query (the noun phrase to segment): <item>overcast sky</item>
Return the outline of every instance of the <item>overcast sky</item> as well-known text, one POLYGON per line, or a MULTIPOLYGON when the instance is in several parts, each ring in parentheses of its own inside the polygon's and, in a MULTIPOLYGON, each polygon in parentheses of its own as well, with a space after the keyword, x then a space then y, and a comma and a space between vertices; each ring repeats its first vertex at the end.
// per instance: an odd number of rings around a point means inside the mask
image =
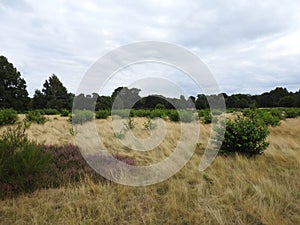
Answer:
MULTIPOLYGON (((76 92, 78 86, 81 79, 92 64, 103 55, 117 47, 134 42, 145 41, 163 41, 183 46, 200 57, 214 75, 222 92, 230 93, 260 93, 271 90, 277 86, 283 86, 292 91, 300 90, 300 0, 251 0, 223 0, 217 1, 209 0, 205 1, 195 0, 172 1, 167 0, 127 1, 80 1, 54 0, 50 1, 24 0, 0 0, 0 55, 6 56, 18 69, 27 82, 29 94, 33 95, 35 89, 41 89, 44 82, 54 72, 71 92, 76 92)), ((143 71, 147 74, 162 74, 162 70, 170 74, 174 73, 174 83, 179 82, 193 95, 199 92, 193 85, 189 86, 189 82, 182 81, 182 76, 165 66, 149 66, 143 71)), ((107 93, 117 85, 127 85, 125 77, 138 71, 142 74, 141 66, 136 70, 123 71, 120 76, 107 86, 107 93)))

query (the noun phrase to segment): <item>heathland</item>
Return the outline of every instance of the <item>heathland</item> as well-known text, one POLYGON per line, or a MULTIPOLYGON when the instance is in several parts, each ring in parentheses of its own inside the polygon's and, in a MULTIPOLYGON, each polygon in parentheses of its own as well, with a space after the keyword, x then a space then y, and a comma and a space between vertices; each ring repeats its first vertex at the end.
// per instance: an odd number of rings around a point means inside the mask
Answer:
MULTIPOLYGON (((104 180, 100 182, 88 176, 82 176, 78 182, 73 182, 53 188, 40 188, 31 192, 18 194, 11 197, 3 198, 0 202, 0 224, 7 224, 300 224, 300 171, 300 140, 299 136, 300 126, 300 117, 283 119, 278 126, 269 126, 270 133, 267 139, 270 144, 263 153, 254 157, 250 157, 239 154, 229 155, 218 155, 211 165, 205 171, 200 172, 198 167, 211 131, 211 124, 200 123, 200 135, 195 152, 190 161, 177 173, 166 181, 148 186, 142 187, 129 187, 104 180)), ((116 153, 132 157, 139 164, 147 164, 159 161, 171 154, 180 135, 180 123, 165 121, 168 131, 162 144, 149 153, 137 152, 130 150, 122 145, 119 138, 114 135, 111 125, 111 117, 106 119, 96 120, 96 127, 107 148, 116 153)), ((53 115, 48 117, 44 124, 32 124, 26 131, 29 138, 45 145, 62 145, 75 144, 74 137, 76 133, 67 117, 53 115)), ((132 130, 135 135, 145 138, 150 135, 149 129, 145 129, 147 118, 134 118, 135 126, 132 130)), ((19 115, 19 119, 24 119, 25 115, 19 115)), ((1 133, 6 128, 2 126, 1 133)))

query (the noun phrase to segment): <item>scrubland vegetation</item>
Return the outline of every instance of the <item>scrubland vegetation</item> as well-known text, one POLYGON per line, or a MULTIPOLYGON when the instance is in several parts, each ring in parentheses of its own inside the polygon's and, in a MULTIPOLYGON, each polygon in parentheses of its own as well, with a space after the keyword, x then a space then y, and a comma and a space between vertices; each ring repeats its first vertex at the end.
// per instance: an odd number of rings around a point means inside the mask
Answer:
POLYGON ((162 109, 150 110, 132 110, 126 113, 130 115, 130 121, 122 118, 125 112, 118 111, 114 118, 123 122, 125 129, 129 129, 137 136, 143 138, 149 137, 151 129, 158 129, 155 117, 160 117, 165 121, 168 131, 162 143, 153 150, 146 152, 134 151, 122 145, 119 138, 114 134, 111 123, 112 118, 109 111, 99 111, 94 114, 86 110, 71 114, 65 113, 69 117, 61 117, 60 112, 50 115, 43 112, 29 112, 25 115, 9 114, 14 116, 8 118, 6 110, 0 110, 0 122, 4 125, 0 129, 1 136, 0 175, 0 224, 7 224, 300 224, 299 168, 300 162, 300 143, 299 134, 300 126, 299 109, 276 108, 276 109, 255 109, 229 113, 226 132, 222 150, 208 169, 200 173, 198 167, 211 132, 210 121, 205 119, 211 113, 206 110, 192 112, 180 117, 180 112, 175 117, 175 111, 162 109), (79 126, 83 123, 89 123, 94 115, 98 132, 107 147, 115 157, 129 164, 148 165, 162 160, 170 155, 180 137, 180 120, 188 122, 198 118, 195 114, 200 116, 200 135, 194 155, 182 170, 164 182, 144 187, 129 187, 110 182, 96 173, 87 165, 74 141, 76 130, 69 132, 72 128, 71 119, 79 126), (39 123, 35 118, 45 117, 44 123, 39 123))

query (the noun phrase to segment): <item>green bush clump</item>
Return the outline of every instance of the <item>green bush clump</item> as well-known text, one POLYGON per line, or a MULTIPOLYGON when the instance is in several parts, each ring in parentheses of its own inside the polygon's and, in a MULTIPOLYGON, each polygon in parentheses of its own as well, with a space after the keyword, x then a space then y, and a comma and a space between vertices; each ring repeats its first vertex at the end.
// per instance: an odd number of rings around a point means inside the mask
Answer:
POLYGON ((292 109, 290 107, 289 109, 285 109, 284 111, 286 118, 295 118, 299 116, 300 114, 300 110, 296 109, 292 109))
POLYGON ((27 112, 25 120, 29 122, 33 122, 39 124, 44 124, 46 121, 46 117, 41 114, 39 110, 32 110, 34 111, 29 111, 27 112))
POLYGON ((49 108, 47 109, 43 109, 44 114, 47 115, 59 115, 60 113, 57 109, 53 109, 49 108))
POLYGON ((201 109, 203 110, 198 110, 198 116, 201 121, 206 124, 208 124, 212 122, 212 114, 210 110, 206 109, 201 109))
POLYGON ((285 115, 283 110, 282 109, 274 108, 273 109, 269 109, 271 110, 269 111, 272 116, 275 117, 280 118, 278 119, 283 120, 285 119, 285 115))
POLYGON ((13 124, 17 121, 18 117, 17 112, 15 110, 11 109, 1 109, 0 112, 0 126, 5 125, 13 124))
POLYGON ((151 111, 146 109, 136 109, 131 110, 131 116, 136 117, 149 117, 151 113, 151 111))
POLYGON ((31 191, 38 187, 42 175, 47 169, 49 165, 51 158, 50 154, 44 152, 41 146, 29 140, 28 139, 25 133, 25 124, 19 124, 12 127, 8 127, 0 137, 0 189, 6 189, 7 193, 2 193, 0 190, 0 198, 8 194, 17 193, 23 191, 31 191))
POLYGON ((108 110, 98 110, 96 113, 95 117, 97 118, 95 119, 107 119, 110 115, 110 111, 108 110))
MULTIPOLYGON (((269 133, 268 127, 255 118, 245 117, 239 116, 233 120, 226 120, 226 129, 223 142, 219 153, 227 154, 230 153, 240 153, 249 156, 254 156, 262 153, 267 148, 269 144, 266 140, 269 133)), ((217 131, 219 135, 221 131, 217 131)))
POLYGON ((151 110, 151 112, 149 116, 151 119, 156 118, 160 118, 164 119, 168 116, 167 113, 170 112, 164 109, 153 109, 155 110, 151 110))
POLYGON ((265 110, 256 110, 246 109, 248 110, 243 110, 243 115, 256 120, 263 124, 267 125, 276 126, 280 125, 280 118, 275 116, 272 116, 270 112, 265 110))
POLYGON ((61 115, 63 117, 68 117, 70 113, 69 110, 65 109, 62 109, 61 112, 60 116, 61 115))
POLYGON ((210 111, 206 111, 205 115, 204 113, 203 122, 206 124, 210 124, 212 121, 212 115, 210 111))
POLYGON ((178 111, 176 110, 169 110, 168 112, 168 116, 171 121, 176 122, 180 121, 180 117, 178 111))
POLYGON ((92 121, 94 117, 94 113, 92 111, 88 110, 74 110, 70 118, 71 121, 76 124, 82 124, 89 121, 92 121))

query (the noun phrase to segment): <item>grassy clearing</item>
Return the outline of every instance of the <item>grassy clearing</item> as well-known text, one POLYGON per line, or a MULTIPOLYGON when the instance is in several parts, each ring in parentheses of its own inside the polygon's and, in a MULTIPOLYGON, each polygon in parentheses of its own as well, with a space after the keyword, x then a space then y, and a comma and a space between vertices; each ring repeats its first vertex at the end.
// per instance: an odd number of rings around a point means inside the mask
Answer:
MULTIPOLYGON (((205 172, 199 172, 198 166, 210 133, 210 125, 201 125, 201 136, 195 154, 186 166, 174 176, 161 183, 145 187, 130 187, 107 182, 106 183, 96 184, 88 178, 84 178, 80 184, 54 189, 39 190, 31 194, 22 195, 12 199, 8 199, 0 201, 0 224, 7 224, 300 224, 300 177, 300 140, 299 136, 300 124, 300 118, 283 120, 280 126, 270 128, 271 133, 269 137, 270 145, 263 155, 252 158, 237 155, 233 157, 218 156, 210 167, 205 172)), ((123 146, 118 138, 114 136, 109 120, 97 120, 96 124, 99 134, 104 137, 105 145, 114 152, 119 152, 135 157, 138 162, 143 165, 160 160, 169 155, 180 135, 179 124, 170 122, 165 123, 172 132, 168 132, 162 144, 148 153, 134 152, 123 146)), ((56 116, 48 116, 49 120, 44 125, 32 124, 28 131, 29 137, 48 144, 74 143, 74 138, 69 131, 71 124, 67 122, 67 118, 56 116)), ((150 135, 149 129, 143 128, 142 124, 147 120, 143 118, 133 118, 137 124, 133 130, 134 134, 144 138, 150 135)))

